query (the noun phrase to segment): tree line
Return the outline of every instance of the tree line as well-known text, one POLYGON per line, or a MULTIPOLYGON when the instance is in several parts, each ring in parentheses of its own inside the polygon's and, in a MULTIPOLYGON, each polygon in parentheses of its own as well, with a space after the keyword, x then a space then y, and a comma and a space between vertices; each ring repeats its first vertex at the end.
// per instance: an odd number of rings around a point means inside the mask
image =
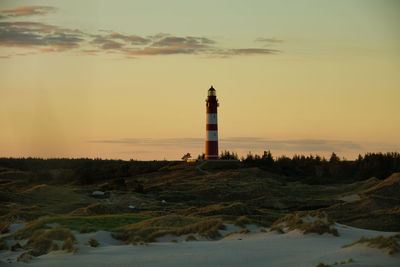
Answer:
MULTIPOLYGON (((332 153, 329 159, 317 155, 315 156, 294 155, 293 157, 282 156, 274 158, 270 151, 265 151, 262 155, 253 154, 249 152, 246 157, 241 157, 242 166, 247 167, 257 167, 275 173, 286 176, 293 180, 301 180, 308 183, 319 184, 341 182, 349 182, 366 179, 371 177, 375 177, 379 179, 383 179, 395 172, 400 172, 400 153, 396 152, 382 153, 367 153, 363 156, 360 154, 356 160, 341 160, 336 153, 332 153)), ((239 160, 238 154, 227 151, 221 153, 220 159, 234 159, 239 160)))
MULTIPOLYGON (((224 151, 220 155, 220 160, 240 160, 241 167, 246 168, 257 167, 269 172, 284 176, 289 180, 313 184, 348 183, 373 177, 383 179, 395 172, 400 172, 400 153, 396 152, 386 153, 367 153, 364 155, 359 155, 356 160, 349 160, 341 159, 333 152, 328 160, 324 157, 310 155, 308 156, 301 155, 273 157, 270 151, 265 151, 260 155, 249 153, 244 157, 239 158, 236 152, 224 151)), ((71 180, 76 181, 82 184, 89 184, 101 181, 124 177, 130 177, 141 174, 160 171, 168 169, 168 167, 179 163, 172 161, 143 161, 129 160, 131 161, 92 159, 87 158, 75 159, 64 158, 54 159, 28 158, 0 158, 0 167, 30 172, 33 179, 39 181, 46 181, 50 179, 54 176, 51 171, 56 169, 62 173, 58 176, 64 176, 63 180, 71 180)), ((198 160, 204 158, 204 154, 198 156, 198 160)))

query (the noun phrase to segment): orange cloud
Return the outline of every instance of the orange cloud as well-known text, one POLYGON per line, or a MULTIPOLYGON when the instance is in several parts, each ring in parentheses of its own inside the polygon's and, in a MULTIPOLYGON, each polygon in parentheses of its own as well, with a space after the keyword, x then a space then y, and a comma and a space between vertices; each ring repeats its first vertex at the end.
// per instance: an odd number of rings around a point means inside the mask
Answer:
POLYGON ((36 5, 32 6, 24 6, 18 7, 14 9, 5 10, 1 10, 0 13, 9 16, 14 17, 23 16, 40 15, 44 15, 50 12, 52 12, 56 10, 56 8, 49 6, 43 6, 36 5))

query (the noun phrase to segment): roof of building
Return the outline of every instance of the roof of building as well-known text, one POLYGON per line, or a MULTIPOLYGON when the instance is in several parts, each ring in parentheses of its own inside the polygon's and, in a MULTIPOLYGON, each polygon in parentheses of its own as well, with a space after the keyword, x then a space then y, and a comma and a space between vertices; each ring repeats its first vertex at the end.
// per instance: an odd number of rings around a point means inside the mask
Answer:
POLYGON ((208 90, 210 91, 215 91, 215 90, 212 85, 210 89, 208 90))

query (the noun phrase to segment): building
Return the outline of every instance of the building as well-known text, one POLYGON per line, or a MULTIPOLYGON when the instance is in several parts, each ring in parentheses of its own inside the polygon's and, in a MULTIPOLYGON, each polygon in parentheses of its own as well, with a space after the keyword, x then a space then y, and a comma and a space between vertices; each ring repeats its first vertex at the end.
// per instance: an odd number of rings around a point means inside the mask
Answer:
POLYGON ((208 91, 208 95, 206 101, 206 110, 207 116, 206 121, 206 141, 205 156, 205 160, 210 160, 214 159, 214 160, 218 159, 218 137, 217 114, 217 110, 219 105, 218 101, 216 97, 216 91, 212 86, 208 91))

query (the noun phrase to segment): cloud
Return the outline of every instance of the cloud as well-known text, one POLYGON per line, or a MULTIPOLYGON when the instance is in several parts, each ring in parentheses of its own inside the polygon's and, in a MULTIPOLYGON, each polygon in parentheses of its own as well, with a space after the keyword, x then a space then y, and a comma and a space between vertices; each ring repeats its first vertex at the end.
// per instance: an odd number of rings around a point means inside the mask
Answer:
POLYGON ((124 35, 114 32, 113 31, 110 35, 111 38, 115 39, 119 39, 129 43, 133 45, 138 45, 147 44, 152 41, 151 40, 135 35, 124 35))
POLYGON ((0 18, 9 17, 31 16, 34 15, 40 15, 42 16, 48 13, 52 12, 56 10, 56 8, 49 6, 42 6, 37 5, 33 6, 24 6, 18 7, 14 9, 4 10, 0 10, 0 14, 4 14, 4 15, 0 17, 0 18))
POLYGON ((258 38, 254 41, 258 42, 273 43, 281 43, 284 41, 279 39, 273 38, 258 38))
POLYGON ((123 48, 124 44, 119 42, 114 41, 112 40, 107 36, 96 35, 95 38, 89 43, 99 46, 99 48, 106 50, 115 49, 119 49, 123 48))
POLYGON ((255 48, 244 48, 242 49, 231 49, 227 51, 227 54, 230 55, 247 55, 264 54, 275 54, 281 51, 273 49, 255 48))
MULTIPOLYGON (((176 36, 166 33, 159 33, 155 35, 146 36, 142 36, 131 34, 124 34, 113 31, 101 30, 99 34, 77 30, 73 30, 39 22, 21 21, 15 21, 15 17, 35 15, 43 15, 56 10, 53 6, 23 6, 14 9, 4 10, 0 11, 0 18, 5 18, 10 20, 0 22, 0 46, 5 47, 10 47, 27 48, 35 50, 35 53, 56 52, 69 51, 67 50, 82 48, 81 52, 87 55, 112 54, 117 54, 122 55, 126 58, 141 56, 168 55, 199 55, 213 57, 223 57, 276 54, 281 51, 276 49, 256 48, 238 47, 240 48, 226 48, 222 47, 213 39, 202 36, 176 36)), ((18 53, 20 54, 3 55, 2 58, 11 57, 17 55, 28 55, 33 53, 18 53)), ((275 38, 270 40, 278 42, 275 38)))
POLYGON ((197 54, 213 56, 219 56, 226 57, 240 55, 259 55, 274 54, 280 51, 275 49, 255 48, 223 49, 218 47, 216 41, 209 38, 189 36, 185 37, 173 36, 165 34, 160 34, 151 38, 146 39, 135 35, 131 36, 126 36, 116 33, 112 33, 107 36, 101 36, 97 35, 95 39, 90 43, 99 45, 103 49, 114 49, 131 56, 171 55, 176 54, 197 54), (125 43, 117 43, 111 38, 118 38, 125 43), (133 43, 132 40, 136 40, 133 43))
POLYGON ((202 37, 191 37, 193 36, 185 37, 169 36, 160 39, 156 41, 152 44, 152 46, 157 47, 177 47, 181 46, 195 48, 202 48, 207 47, 211 44, 215 44, 215 41, 212 40, 208 38, 202 37))
POLYGON ((83 42, 83 37, 80 31, 65 29, 50 25, 36 22, 0 22, 0 46, 9 47, 35 48, 39 48, 44 52, 63 51, 79 47, 79 43, 83 42))

